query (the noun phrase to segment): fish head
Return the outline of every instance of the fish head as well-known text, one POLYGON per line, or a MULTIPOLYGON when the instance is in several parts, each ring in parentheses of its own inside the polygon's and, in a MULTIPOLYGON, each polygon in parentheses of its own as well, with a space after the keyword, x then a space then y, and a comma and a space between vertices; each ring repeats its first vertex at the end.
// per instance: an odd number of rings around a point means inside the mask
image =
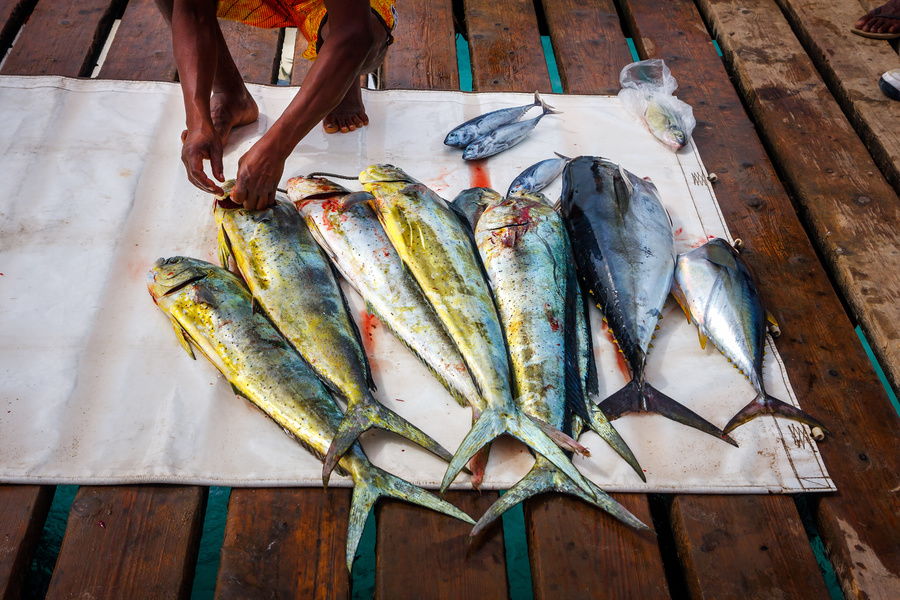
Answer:
POLYGON ((298 206, 306 201, 315 200, 322 200, 341 196, 351 193, 348 189, 343 186, 328 179, 319 177, 304 177, 300 176, 290 178, 287 183, 288 198, 298 206))
POLYGON ((176 256, 168 258, 160 258, 156 260, 147 275, 147 288, 157 305, 160 299, 204 279, 217 268, 206 261, 188 257, 176 256))
POLYGON ((464 215, 474 230, 479 219, 485 210, 490 206, 499 202, 503 199, 501 195, 493 189, 485 187, 473 187, 465 190, 459 193, 454 199, 452 203, 460 213, 464 215))
POLYGON ((663 133, 661 141, 668 146, 676 150, 683 148, 687 143, 687 137, 684 131, 677 126, 674 125, 667 127, 663 133))
POLYGON ((388 164, 376 164, 368 167, 360 173, 359 180, 361 184, 386 183, 421 183, 410 176, 398 167, 388 164))

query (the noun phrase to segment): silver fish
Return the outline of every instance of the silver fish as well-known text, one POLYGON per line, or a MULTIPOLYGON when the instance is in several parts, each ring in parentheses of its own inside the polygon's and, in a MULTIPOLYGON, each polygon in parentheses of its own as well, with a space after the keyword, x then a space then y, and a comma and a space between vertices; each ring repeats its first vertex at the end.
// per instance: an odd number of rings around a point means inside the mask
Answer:
POLYGON ((466 160, 475 160, 489 157, 497 154, 521 142, 537 125, 542 118, 548 114, 557 114, 561 111, 556 111, 545 105, 541 114, 534 118, 528 120, 505 124, 476 139, 466 146, 462 158, 466 160))
POLYGON ((517 121, 533 107, 551 108, 541 98, 539 93, 535 90, 534 102, 527 105, 501 109, 489 112, 474 118, 458 126, 449 132, 443 141, 445 145, 464 148, 476 139, 485 135, 500 126, 517 121))
POLYGON ((728 242, 716 237, 705 244, 678 257, 676 266, 673 293, 690 320, 698 327, 701 346, 705 348, 707 339, 711 340, 728 360, 747 377, 757 393, 756 397, 730 420, 724 429, 726 433, 762 414, 779 415, 827 431, 820 422, 803 411, 766 393, 762 376, 767 316, 757 288, 749 270, 739 255, 728 242))
MULTIPOLYGON (((299 355, 262 315, 253 309, 250 293, 235 275, 211 264, 192 258, 174 257, 156 261, 148 274, 147 285, 155 303, 170 319, 180 342, 193 358, 192 346, 200 350, 231 384, 234 391, 261 409, 312 454, 321 459, 331 444, 342 418, 341 412, 320 380, 299 355)), ((473 520, 454 506, 411 484, 372 465, 357 443, 339 461, 339 467, 353 478, 354 484, 346 547, 347 568, 352 570, 352 561, 370 510, 380 496, 392 497, 430 508, 473 524, 473 520)))
POLYGON ((229 257, 233 257, 254 298, 286 338, 306 360, 323 381, 347 400, 347 413, 324 460, 323 479, 325 483, 341 455, 360 434, 372 427, 378 427, 402 435, 448 461, 453 456, 428 435, 377 401, 371 392, 375 387, 360 337, 332 268, 292 203, 279 197, 272 207, 261 210, 247 210, 243 208, 224 208, 222 202, 217 202, 215 214, 219 230, 220 260, 223 266, 229 265, 229 257))
POLYGON ((557 158, 547 159, 530 166, 515 178, 508 189, 507 196, 535 193, 541 191, 551 184, 562 172, 565 166, 571 159, 555 152, 557 158))
POLYGON ((583 156, 570 161, 564 172, 561 204, 580 275, 591 294, 595 296, 632 374, 632 380, 600 404, 601 411, 611 420, 630 412, 655 412, 735 444, 733 440, 712 424, 644 381, 644 372, 650 343, 672 284, 675 261, 674 238, 671 221, 653 184, 634 175, 605 159, 583 156))

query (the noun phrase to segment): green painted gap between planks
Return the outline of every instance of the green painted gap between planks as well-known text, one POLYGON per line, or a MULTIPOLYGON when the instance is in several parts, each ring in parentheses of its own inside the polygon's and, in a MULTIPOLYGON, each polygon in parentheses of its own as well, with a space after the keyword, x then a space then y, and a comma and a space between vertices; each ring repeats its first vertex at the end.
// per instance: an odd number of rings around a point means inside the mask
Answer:
MULTIPOLYGON (((533 600, 532 582, 529 557, 526 536, 523 509, 521 503, 503 513, 502 518, 510 600, 533 600)), ((501 495, 506 491, 500 491, 501 495)))
POLYGON ((39 600, 44 598, 48 589, 64 536, 69 513, 79 486, 75 485, 58 485, 55 490, 50 509, 42 531, 36 552, 24 581, 20 600, 39 600))
POLYGON ((220 560, 220 550, 224 539, 227 511, 231 491, 231 487, 209 487, 204 520, 191 594, 191 598, 202 599, 213 599, 216 581, 220 560))
POLYGON ((859 326, 856 326, 856 332, 863 345, 868 357, 874 368, 893 406, 896 412, 900 415, 900 404, 896 394, 891 387, 882 368, 876 358, 864 334, 859 326))

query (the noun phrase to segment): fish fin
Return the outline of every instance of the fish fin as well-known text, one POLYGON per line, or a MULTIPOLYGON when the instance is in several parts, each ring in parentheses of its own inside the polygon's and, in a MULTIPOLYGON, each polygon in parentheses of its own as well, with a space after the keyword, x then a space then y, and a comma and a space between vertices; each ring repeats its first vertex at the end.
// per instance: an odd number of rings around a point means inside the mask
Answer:
POLYGON ((340 202, 341 209, 345 211, 348 210, 357 204, 366 202, 370 202, 375 199, 375 196, 371 193, 367 191, 360 191, 348 194, 341 199, 340 202))
MULTIPOLYGON (((580 295, 582 301, 584 320, 584 326, 587 330, 586 341, 586 348, 582 350, 587 353, 587 371, 585 379, 585 391, 591 396, 599 394, 599 379, 595 355, 593 349, 593 341, 591 333, 590 301, 587 295, 582 288, 580 295)), ((572 255, 572 263, 574 266, 574 255, 572 255)))
POLYGON ((533 422, 552 440, 562 449, 579 454, 583 456, 590 456, 590 451, 569 435, 554 427, 542 420, 530 415, 526 415, 533 422))
POLYGON ((474 525, 474 520, 465 513, 451 504, 412 484, 370 464, 364 471, 354 478, 354 485, 350 511, 346 547, 347 571, 352 571, 353 561, 367 518, 376 501, 382 497, 394 498, 431 509, 474 525))
POLYGON ((218 253, 220 265, 227 270, 229 269, 229 260, 233 253, 233 252, 230 240, 225 231, 224 226, 220 225, 218 229, 218 253))
POLYGON ((631 466, 642 480, 646 483, 646 477, 641 467, 633 453, 625 441, 612 425, 599 407, 592 402, 588 402, 590 414, 590 419, 585 421, 586 425, 600 436, 618 454, 631 466))
POLYGON ((767 310, 766 311, 767 331, 774 337, 778 337, 781 333, 780 327, 777 321, 773 315, 767 310))
POLYGON ((559 158, 567 161, 571 161, 572 159, 557 152, 554 152, 555 155, 559 158))
POLYGON ((599 403, 599 407, 610 422, 626 414, 634 412, 642 412, 641 399, 641 395, 636 381, 632 380, 620 389, 599 403))
POLYGON ((811 427, 818 427, 828 435, 828 430, 816 419, 804 411, 794 406, 767 394, 759 394, 756 398, 739 411, 726 425, 724 431, 729 433, 739 426, 744 424, 762 414, 769 414, 782 417, 803 423, 811 427))
POLYGON ((705 350, 708 339, 708 338, 703 332, 698 329, 699 342, 701 347, 701 349, 705 350))
POLYGON ((561 111, 556 110, 551 106, 544 101, 536 89, 534 96, 534 106, 541 106, 543 114, 560 114, 561 111))
POLYGON ((371 395, 365 399, 350 405, 326 454, 323 466, 323 484, 327 486, 331 471, 357 438, 370 428, 375 427, 395 433, 416 443, 449 463, 454 456, 432 438, 400 416, 375 400, 371 395))
POLYGON ((682 424, 686 425, 723 440, 737 448, 737 443, 723 431, 689 409, 645 382, 643 385, 646 411, 659 414, 682 424))
POLYGON ((192 359, 197 360, 191 345, 187 336, 187 333, 184 329, 174 318, 169 317, 176 335, 181 345, 192 359))
POLYGON ((712 263, 732 271, 738 270, 737 253, 732 246, 720 238, 712 241, 721 241, 721 243, 711 243, 706 244, 707 252, 706 260, 712 263))
POLYGON ((619 175, 621 179, 624 184, 629 196, 633 195, 635 191, 635 187, 634 183, 630 180, 630 174, 622 165, 618 165, 618 169, 619 175))
POLYGON ((495 409, 490 409, 483 412, 461 443, 444 476, 440 490, 441 495, 455 478, 463 466, 479 448, 500 435, 506 433, 518 439, 546 458, 577 483, 587 490, 587 482, 559 447, 540 430, 532 421, 518 413, 505 414, 495 409))

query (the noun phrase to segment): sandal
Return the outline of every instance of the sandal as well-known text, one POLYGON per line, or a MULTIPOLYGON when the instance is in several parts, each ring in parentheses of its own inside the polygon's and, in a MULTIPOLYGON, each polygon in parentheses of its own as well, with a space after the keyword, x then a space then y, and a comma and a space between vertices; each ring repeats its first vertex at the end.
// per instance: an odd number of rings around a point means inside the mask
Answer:
MULTIPOLYGON (((857 35, 871 39, 886 40, 890 40, 900 38, 900 32, 888 33, 879 33, 862 30, 855 27, 851 27, 851 32, 857 35)), ((878 14, 872 16, 880 18, 900 20, 900 15, 894 14, 878 14)))

